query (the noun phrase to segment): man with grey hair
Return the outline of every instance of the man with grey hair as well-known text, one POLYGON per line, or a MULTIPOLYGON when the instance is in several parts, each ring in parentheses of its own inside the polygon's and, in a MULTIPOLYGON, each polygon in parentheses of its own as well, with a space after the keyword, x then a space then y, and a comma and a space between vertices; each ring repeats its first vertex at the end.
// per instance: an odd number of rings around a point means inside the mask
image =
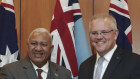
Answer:
POLYGON ((95 49, 96 50, 96 54, 92 56, 83 62, 80 66, 79 73, 79 78, 77 79, 140 79, 140 56, 131 52, 127 51, 122 49, 117 46, 116 42, 118 35, 119 31, 118 31, 116 22, 115 18, 111 15, 105 14, 101 14, 99 15, 94 15, 90 21, 89 24, 89 28, 90 40, 92 44, 92 45, 95 49))
POLYGON ((28 52, 28 53, 27 57, 19 61, 9 64, 5 65, 0 72, 0 79, 71 79, 71 72, 67 69, 56 64, 50 61, 49 60, 51 53, 53 49, 52 40, 50 33, 46 29, 42 28, 37 28, 30 33, 27 44, 28 52))

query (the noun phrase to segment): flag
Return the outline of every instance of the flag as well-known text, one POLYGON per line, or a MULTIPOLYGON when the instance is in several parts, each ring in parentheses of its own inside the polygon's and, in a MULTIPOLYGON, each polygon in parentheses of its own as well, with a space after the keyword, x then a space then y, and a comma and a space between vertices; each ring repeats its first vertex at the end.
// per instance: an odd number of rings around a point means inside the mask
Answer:
POLYGON ((2 0, 0 7, 0 67, 2 67, 6 64, 16 61, 18 60, 16 59, 19 59, 18 47, 17 42, 16 30, 15 23, 15 16, 14 7, 13 0, 2 0))
POLYGON ((56 0, 56 3, 54 13, 52 20, 51 29, 51 33, 53 40, 54 49, 51 55, 51 61, 52 61, 67 68, 68 69, 72 72, 72 77, 76 79, 78 75, 78 70, 81 63, 90 56, 91 56, 91 53, 88 42, 86 35, 85 29, 83 23, 82 16, 80 8, 78 1, 79 0, 56 0))
POLYGON ((132 51, 132 28, 130 18, 128 9, 128 5, 127 0, 111 0, 110 5, 109 13, 113 15, 115 18, 117 22, 117 27, 119 30, 119 34, 117 40, 117 42, 118 46, 122 48, 122 49, 126 49, 127 50, 132 51))

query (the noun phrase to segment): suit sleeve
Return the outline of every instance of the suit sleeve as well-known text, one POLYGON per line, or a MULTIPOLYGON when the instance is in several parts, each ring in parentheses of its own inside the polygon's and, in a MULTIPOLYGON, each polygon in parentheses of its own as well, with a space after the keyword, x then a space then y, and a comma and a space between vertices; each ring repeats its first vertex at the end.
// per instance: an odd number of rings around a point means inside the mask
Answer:
POLYGON ((14 79, 11 74, 8 67, 4 66, 0 71, 0 79, 14 79))

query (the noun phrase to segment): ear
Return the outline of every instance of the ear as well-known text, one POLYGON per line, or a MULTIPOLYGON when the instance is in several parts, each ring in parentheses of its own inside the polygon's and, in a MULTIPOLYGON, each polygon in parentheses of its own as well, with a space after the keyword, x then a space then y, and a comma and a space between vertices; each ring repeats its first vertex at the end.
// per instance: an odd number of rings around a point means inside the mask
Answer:
POLYGON ((29 43, 27 41, 27 45, 26 43, 27 46, 27 49, 29 49, 29 43))
POLYGON ((115 30, 114 35, 115 33, 115 38, 117 41, 118 33, 119 35, 119 30, 115 30))
POLYGON ((51 45, 50 52, 51 54, 54 48, 54 45, 51 45))

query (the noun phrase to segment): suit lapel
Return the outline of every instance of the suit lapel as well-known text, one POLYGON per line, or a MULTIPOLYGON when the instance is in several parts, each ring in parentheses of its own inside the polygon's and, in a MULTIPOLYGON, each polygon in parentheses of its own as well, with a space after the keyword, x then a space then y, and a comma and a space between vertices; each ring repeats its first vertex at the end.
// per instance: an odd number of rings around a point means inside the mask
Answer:
POLYGON ((89 62, 89 66, 88 69, 89 73, 86 74, 89 74, 89 79, 93 79, 94 69, 95 64, 96 60, 96 53, 95 56, 94 54, 89 62))
POLYGON ((102 79, 110 79, 108 78, 112 75, 113 71, 116 71, 114 70, 118 68, 115 68, 119 66, 118 65, 121 59, 121 54, 120 56, 121 52, 119 52, 119 49, 118 46, 114 53, 111 59, 105 72, 102 79))
POLYGON ((25 74, 27 75, 28 79, 37 79, 37 76, 35 71, 28 57, 27 56, 24 60, 23 65, 23 69, 25 74))
POLYGON ((59 79, 58 68, 53 64, 55 63, 49 62, 49 68, 48 75, 47 79, 59 79))

